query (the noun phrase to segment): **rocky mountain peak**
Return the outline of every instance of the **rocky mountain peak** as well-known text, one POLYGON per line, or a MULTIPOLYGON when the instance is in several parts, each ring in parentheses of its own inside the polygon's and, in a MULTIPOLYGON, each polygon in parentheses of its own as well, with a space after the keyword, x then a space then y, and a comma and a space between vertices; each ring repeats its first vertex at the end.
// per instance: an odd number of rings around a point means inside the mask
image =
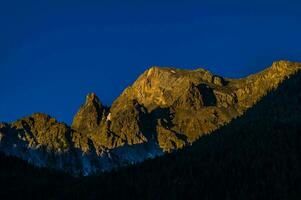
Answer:
POLYGON ((267 76, 270 76, 268 77, 274 79, 276 78, 274 77, 279 78, 279 76, 283 76, 287 77, 299 70, 300 70, 300 64, 295 62, 291 62, 282 60, 280 61, 273 62, 272 66, 266 70, 268 71, 267 76))
POLYGON ((87 105, 88 104, 92 104, 90 103, 94 104, 98 104, 101 105, 101 103, 99 99, 95 93, 90 93, 86 95, 86 100, 85 104, 87 105))
MULTIPOLYGON (((206 98, 204 92, 206 93, 214 88, 220 88, 226 85, 226 80, 219 76, 215 75, 210 72, 206 70, 201 68, 194 70, 186 70, 169 67, 152 67, 147 70, 136 80, 132 86, 128 87, 120 97, 115 102, 125 102, 124 98, 125 99, 134 99, 138 101, 138 103, 146 107, 150 111, 158 107, 169 107, 177 102, 178 104, 179 99, 183 99, 182 95, 186 95, 186 99, 194 96, 198 93, 200 93, 197 97, 202 98, 202 97, 206 98), (196 91, 202 88, 202 91, 196 91)), ((202 102, 202 99, 196 99, 195 98, 194 102, 200 105, 203 103, 197 103, 197 101, 202 102)), ((113 106, 118 103, 114 103, 113 106)))
POLYGON ((288 68, 293 68, 298 67, 299 64, 297 63, 286 61, 284 60, 281 60, 273 62, 271 68, 272 68, 283 69, 281 70, 288 68))
POLYGON ((74 129, 83 132, 89 132, 95 130, 95 129, 99 124, 103 116, 104 108, 99 99, 95 93, 89 93, 86 97, 86 101, 80 108, 75 116, 73 120, 72 127, 74 129))
POLYGON ((285 77, 295 73, 296 71, 300 70, 300 63, 292 62, 281 60, 279 61, 277 61, 273 62, 271 66, 260 72, 256 74, 251 75, 247 78, 260 79, 270 79, 270 81, 276 81, 283 76, 285 77))
POLYGON ((35 149, 45 148, 50 151, 59 152, 68 151, 69 145, 67 139, 70 135, 69 127, 66 124, 58 122, 55 118, 53 118, 48 115, 41 113, 35 113, 23 118, 3 127, 7 132, 5 138, 7 142, 13 142, 15 148, 22 148, 23 143, 27 143, 28 147, 35 149), (17 137, 18 140, 14 141, 17 137), (16 142, 19 140, 20 142, 16 142))

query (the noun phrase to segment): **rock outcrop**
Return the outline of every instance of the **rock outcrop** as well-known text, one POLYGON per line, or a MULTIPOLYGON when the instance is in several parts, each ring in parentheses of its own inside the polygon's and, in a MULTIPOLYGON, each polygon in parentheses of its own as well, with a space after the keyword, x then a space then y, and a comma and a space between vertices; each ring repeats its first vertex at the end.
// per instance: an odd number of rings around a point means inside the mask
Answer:
POLYGON ((87 95, 85 104, 80 108, 78 112, 75 116, 73 120, 72 127, 73 128, 83 133, 88 134, 88 133, 97 131, 98 128, 105 114, 105 109, 103 105, 101 103, 96 95, 97 94, 92 93, 87 95))

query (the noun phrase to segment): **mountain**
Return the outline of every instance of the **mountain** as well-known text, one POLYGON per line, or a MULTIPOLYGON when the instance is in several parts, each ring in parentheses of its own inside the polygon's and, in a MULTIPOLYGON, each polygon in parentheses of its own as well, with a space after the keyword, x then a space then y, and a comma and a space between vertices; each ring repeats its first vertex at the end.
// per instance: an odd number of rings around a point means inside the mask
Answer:
POLYGON ((211 134, 199 138, 193 145, 178 151, 132 166, 98 176, 87 177, 83 178, 82 183, 74 185, 74 196, 84 197, 90 195, 95 198, 119 199, 125 197, 129 199, 251 199, 300 199, 301 195, 301 106, 301 71, 283 81, 275 90, 270 91, 255 105, 240 116, 211 134), (86 192, 80 192, 79 188, 86 192))
POLYGON ((58 122, 53 118, 40 112, 14 122, 0 124, 0 150, 7 155, 12 155, 28 161, 37 166, 45 166, 55 169, 62 170, 75 175, 87 175, 142 161, 178 149, 188 146, 198 139, 209 134, 227 124, 232 120, 242 115, 271 91, 277 89, 282 82, 298 72, 301 68, 301 64, 284 61, 273 62, 272 66, 259 73, 240 79, 233 79, 225 78, 215 75, 204 69, 186 70, 171 68, 152 67, 144 73, 113 102, 112 106, 105 107, 94 93, 88 94, 85 102, 75 116, 71 126, 58 122))
POLYGON ((192 146, 188 146, 180 150, 134 165, 93 176, 75 178, 42 169, 37 169, 15 158, 0 155, 0 161, 5 164, 0 165, 0 174, 2 182, 0 193, 9 197, 18 196, 23 199, 109 199, 232 199, 300 199, 301 177, 301 104, 301 72, 297 72, 280 83, 275 90, 271 90, 258 102, 243 114, 217 130, 196 140, 192 146))

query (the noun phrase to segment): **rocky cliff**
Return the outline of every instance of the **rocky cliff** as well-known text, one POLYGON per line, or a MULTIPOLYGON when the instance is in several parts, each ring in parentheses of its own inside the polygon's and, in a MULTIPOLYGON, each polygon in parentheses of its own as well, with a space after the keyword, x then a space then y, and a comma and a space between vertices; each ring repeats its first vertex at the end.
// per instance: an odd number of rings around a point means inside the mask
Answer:
POLYGON ((0 150, 10 155, 14 155, 40 166, 46 166, 67 171, 73 174, 89 174, 140 161, 189 145, 204 134, 208 134, 222 126, 243 113, 257 102, 270 91, 274 90, 281 82, 301 70, 301 64, 283 61, 272 63, 272 66, 259 73, 240 79, 229 79, 215 75, 204 69, 186 70, 171 68, 152 67, 145 72, 114 101, 111 107, 104 106, 95 94, 88 94, 85 102, 81 107, 75 117, 71 126, 59 122, 47 115, 38 113, 9 124, 5 123, 0 124, 0 150))

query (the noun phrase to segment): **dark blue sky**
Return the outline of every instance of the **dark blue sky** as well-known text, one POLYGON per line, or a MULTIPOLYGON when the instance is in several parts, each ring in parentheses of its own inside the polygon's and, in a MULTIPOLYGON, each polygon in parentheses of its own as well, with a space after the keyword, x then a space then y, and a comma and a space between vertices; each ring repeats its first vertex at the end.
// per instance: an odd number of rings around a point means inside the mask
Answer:
POLYGON ((30 114, 34 112, 42 112, 50 114, 59 120, 70 123, 74 114, 83 102, 88 92, 96 92, 103 103, 108 105, 145 70, 151 66, 171 66, 181 68, 193 68, 201 67, 206 68, 217 74, 229 77, 241 77, 258 71, 271 64, 273 60, 285 59, 296 61, 301 61, 301 3, 297 1, 240 1, 149 1, 84 1, 53 1, 8 0, 0 2, 0 87, 1 91, 0 104, 0 121, 9 122, 30 114))

